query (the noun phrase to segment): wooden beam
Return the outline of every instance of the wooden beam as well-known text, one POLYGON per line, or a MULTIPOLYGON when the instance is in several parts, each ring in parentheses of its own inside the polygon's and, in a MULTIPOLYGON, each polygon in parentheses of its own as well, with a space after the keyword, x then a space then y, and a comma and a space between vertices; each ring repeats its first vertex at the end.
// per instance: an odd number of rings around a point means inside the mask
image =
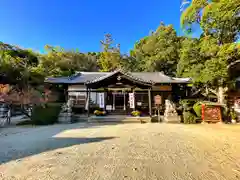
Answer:
POLYGON ((151 90, 149 87, 148 92, 149 106, 149 114, 151 118, 152 115, 152 107, 151 94, 151 90))
POLYGON ((136 103, 135 90, 135 86, 132 90, 132 91, 134 98, 134 109, 133 109, 135 112, 136 108, 136 103))
POLYGON ((87 104, 88 102, 87 110, 88 118, 90 115, 90 90, 91 89, 87 88, 87 102, 88 100, 87 104))

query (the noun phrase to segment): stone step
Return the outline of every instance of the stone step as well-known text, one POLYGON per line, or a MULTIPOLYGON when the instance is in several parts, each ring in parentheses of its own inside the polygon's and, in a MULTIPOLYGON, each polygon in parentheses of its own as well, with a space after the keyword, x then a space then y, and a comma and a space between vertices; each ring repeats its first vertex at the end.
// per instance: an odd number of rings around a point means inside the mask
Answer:
POLYGON ((149 117, 131 117, 125 116, 121 117, 119 116, 113 117, 115 116, 109 117, 111 116, 101 117, 93 116, 88 119, 88 122, 95 122, 99 123, 104 122, 113 122, 117 123, 115 122, 122 123, 138 123, 151 122, 151 118, 149 117))
POLYGON ((163 122, 166 123, 181 123, 181 119, 180 116, 176 115, 172 116, 164 116, 163 118, 163 122))

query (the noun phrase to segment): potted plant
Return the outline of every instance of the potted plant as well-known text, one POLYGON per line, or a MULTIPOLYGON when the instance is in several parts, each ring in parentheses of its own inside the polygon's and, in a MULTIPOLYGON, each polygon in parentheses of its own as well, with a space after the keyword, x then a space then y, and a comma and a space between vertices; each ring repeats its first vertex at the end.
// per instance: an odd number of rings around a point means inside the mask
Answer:
POLYGON ((231 112, 230 111, 231 121, 234 125, 235 124, 237 119, 237 115, 235 111, 234 110, 233 108, 231 112))
POLYGON ((106 111, 102 110, 104 111, 101 111, 101 115, 104 116, 106 115, 106 111))
POLYGON ((94 113, 95 116, 98 116, 99 114, 99 110, 95 110, 94 113))
POLYGON ((140 111, 133 111, 132 110, 131 115, 135 117, 140 117, 140 113, 141 115, 140 111))
POLYGON ((106 115, 106 111, 102 110, 95 110, 94 113, 94 115, 99 116, 105 116, 106 115))

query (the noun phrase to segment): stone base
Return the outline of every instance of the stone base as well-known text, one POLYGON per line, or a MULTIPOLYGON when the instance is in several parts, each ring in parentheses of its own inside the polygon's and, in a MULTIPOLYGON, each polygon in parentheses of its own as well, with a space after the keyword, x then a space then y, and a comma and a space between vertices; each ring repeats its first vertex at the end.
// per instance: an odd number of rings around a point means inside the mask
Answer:
POLYGON ((58 118, 58 122, 61 123, 70 123, 71 121, 71 113, 60 113, 58 118))
POLYGON ((181 121, 181 120, 180 116, 176 115, 172 116, 164 116, 163 118, 163 122, 168 123, 180 123, 181 121))
POLYGON ((238 122, 235 120, 231 120, 232 125, 233 124, 236 124, 238 122))

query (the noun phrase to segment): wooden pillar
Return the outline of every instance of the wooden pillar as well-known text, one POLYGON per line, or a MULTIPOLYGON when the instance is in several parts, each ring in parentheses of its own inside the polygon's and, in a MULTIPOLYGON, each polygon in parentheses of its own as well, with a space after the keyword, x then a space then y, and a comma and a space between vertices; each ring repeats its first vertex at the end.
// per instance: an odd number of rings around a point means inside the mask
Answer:
POLYGON ((186 90, 186 97, 188 97, 188 89, 187 85, 184 85, 184 89, 186 90))
POLYGON ((108 95, 108 91, 105 87, 104 92, 104 111, 106 111, 107 100, 109 99, 107 99, 108 95))
POLYGON ((126 96, 125 91, 123 91, 124 95, 124 105, 123 110, 126 110, 126 96))
POLYGON ((136 102, 135 93, 135 89, 134 87, 132 91, 134 98, 134 107, 133 109, 135 112, 136 108, 136 102))
POLYGON ((90 114, 90 90, 91 89, 87 88, 87 102, 88 100, 87 104, 88 102, 87 107, 87 113, 89 118, 90 114))
POLYGON ((149 87, 148 92, 149 106, 149 114, 151 118, 152 115, 152 107, 151 94, 151 90, 149 87))
POLYGON ((95 103, 98 104, 98 94, 95 90, 94 94, 95 92, 95 103))
POLYGON ((202 104, 202 122, 206 121, 205 120, 204 113, 206 112, 204 110, 205 106, 206 105, 202 104))
POLYGON ((113 105, 112 110, 115 110, 115 92, 112 92, 113 100, 113 105))

